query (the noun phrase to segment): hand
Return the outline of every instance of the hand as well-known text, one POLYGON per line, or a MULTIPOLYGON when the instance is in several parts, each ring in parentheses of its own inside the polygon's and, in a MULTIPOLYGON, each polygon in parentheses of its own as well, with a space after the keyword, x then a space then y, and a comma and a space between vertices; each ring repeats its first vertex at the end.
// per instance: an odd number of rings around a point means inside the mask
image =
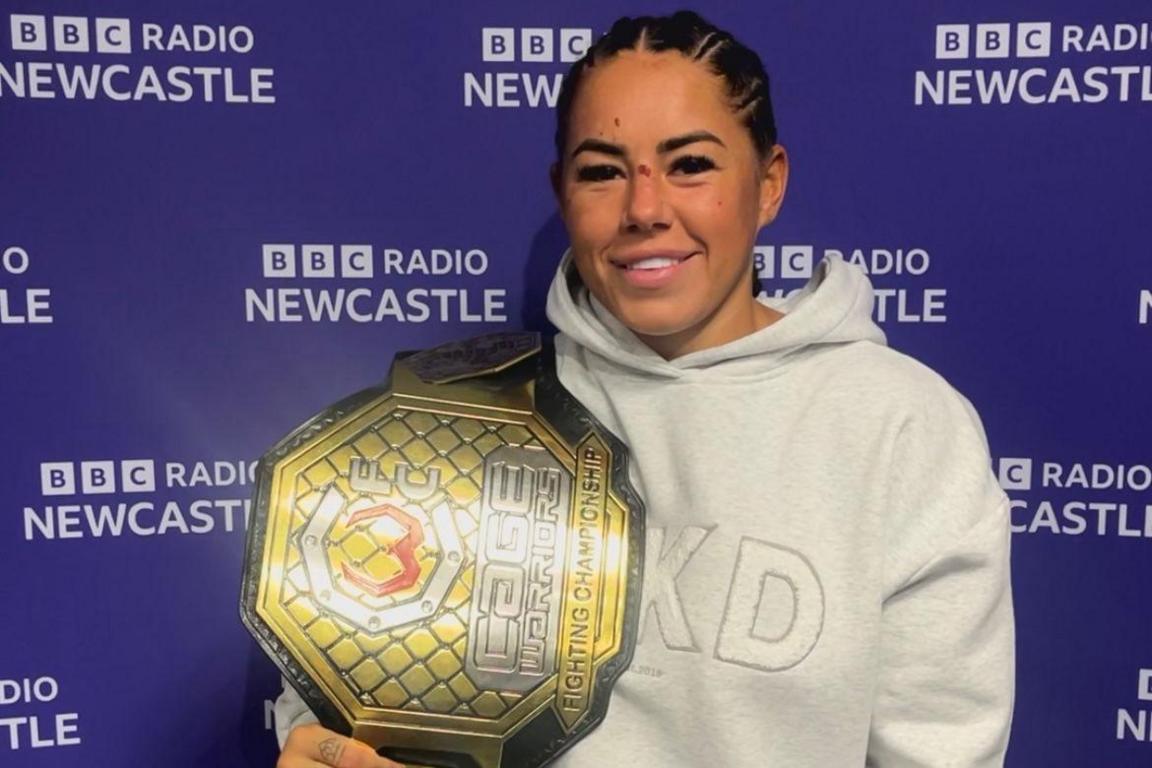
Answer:
POLYGON ((275 768, 405 768, 400 764, 377 755, 374 749, 363 743, 324 728, 318 724, 312 723, 291 729, 275 768))

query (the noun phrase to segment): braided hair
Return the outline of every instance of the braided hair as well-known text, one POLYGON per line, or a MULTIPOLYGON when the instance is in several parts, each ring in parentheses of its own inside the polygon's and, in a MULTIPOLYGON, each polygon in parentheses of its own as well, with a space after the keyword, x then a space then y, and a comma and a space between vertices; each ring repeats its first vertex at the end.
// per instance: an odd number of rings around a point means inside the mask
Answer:
POLYGON ((586 71, 623 50, 638 50, 654 52, 677 51, 689 58, 704 63, 712 73, 723 79, 728 99, 733 111, 747 128, 758 154, 763 158, 777 141, 776 125, 769 90, 769 79, 759 56, 732 36, 693 12, 681 11, 669 16, 622 17, 573 64, 563 82, 557 101, 555 141, 558 166, 563 167, 572 104, 586 71))

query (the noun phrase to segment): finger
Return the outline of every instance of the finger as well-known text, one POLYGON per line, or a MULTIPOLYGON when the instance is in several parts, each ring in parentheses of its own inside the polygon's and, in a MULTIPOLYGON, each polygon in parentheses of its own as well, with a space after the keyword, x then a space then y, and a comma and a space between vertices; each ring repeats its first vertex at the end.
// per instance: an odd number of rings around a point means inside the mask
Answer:
POLYGON ((288 735, 275 768, 314 768, 319 765, 320 755, 318 749, 318 744, 328 738, 339 734, 324 728, 317 723, 309 723, 292 728, 288 735))
POLYGON ((323 764, 318 761, 317 745, 319 741, 331 735, 338 735, 315 723, 309 723, 295 727, 290 731, 274 768, 324 768, 323 764))
POLYGON ((317 748, 320 759, 324 764, 337 768, 404 768, 400 764, 378 755, 375 750, 366 744, 340 735, 329 735, 320 741, 317 748))

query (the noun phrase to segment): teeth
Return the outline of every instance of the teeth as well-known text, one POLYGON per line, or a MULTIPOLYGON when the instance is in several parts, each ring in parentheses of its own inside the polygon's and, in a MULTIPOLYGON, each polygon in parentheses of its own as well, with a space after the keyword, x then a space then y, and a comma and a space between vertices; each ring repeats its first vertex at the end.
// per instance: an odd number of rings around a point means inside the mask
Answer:
POLYGON ((645 269, 659 269, 674 266, 679 263, 679 260, 670 258, 658 257, 651 257, 636 262, 628 266, 628 270, 645 269))

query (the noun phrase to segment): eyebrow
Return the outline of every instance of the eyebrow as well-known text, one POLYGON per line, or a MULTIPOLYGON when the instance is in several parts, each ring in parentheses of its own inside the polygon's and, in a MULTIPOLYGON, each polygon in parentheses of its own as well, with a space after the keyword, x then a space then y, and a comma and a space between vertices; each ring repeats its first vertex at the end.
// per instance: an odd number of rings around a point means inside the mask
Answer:
MULTIPOLYGON (((722 147, 727 147, 717 136, 707 131, 700 130, 664 140, 657 145, 658 154, 664 154, 694 143, 703 141, 715 143, 722 147)), ((627 154, 622 146, 601 140, 589 138, 581 142, 572 153, 570 158, 575 158, 580 152, 591 151, 617 157, 623 157, 627 154)))

